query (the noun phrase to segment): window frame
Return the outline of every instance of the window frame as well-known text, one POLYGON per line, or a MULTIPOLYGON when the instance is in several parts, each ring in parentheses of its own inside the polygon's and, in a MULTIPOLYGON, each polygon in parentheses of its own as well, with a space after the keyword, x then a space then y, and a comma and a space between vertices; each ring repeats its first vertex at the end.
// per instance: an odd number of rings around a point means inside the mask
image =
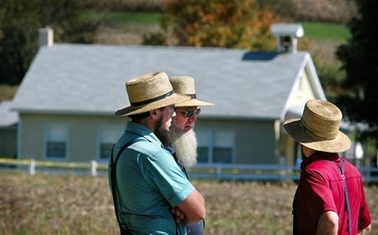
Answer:
POLYGON ((45 125, 44 130, 43 156, 44 159, 51 160, 67 160, 68 158, 69 142, 69 132, 70 132, 68 124, 60 123, 50 123, 45 125), (62 156, 54 155, 56 156, 50 156, 49 151, 50 153, 51 144, 54 144, 52 143, 56 143, 60 145, 63 144, 64 151, 62 156))
MULTIPOLYGON (((112 147, 118 140, 122 135, 124 132, 124 128, 122 125, 110 124, 104 124, 97 127, 97 140, 96 147, 97 151, 96 156, 97 161, 103 163, 108 163, 111 152, 108 153, 109 158, 104 158, 103 155, 103 148, 102 150, 103 145, 107 145, 112 147)), ((107 150, 111 150, 111 148, 107 150)))
POLYGON ((198 143, 198 156, 201 156, 200 151, 205 148, 208 149, 207 154, 207 161, 198 161, 201 159, 197 159, 199 164, 233 164, 235 161, 235 131, 230 129, 216 129, 218 130, 210 129, 200 129, 196 131, 197 135, 198 143), (215 154, 217 149, 226 148, 230 148, 230 153, 229 162, 214 162, 215 157, 216 158, 215 154), (227 144, 222 144, 218 143, 217 138, 225 134, 230 136, 227 144))

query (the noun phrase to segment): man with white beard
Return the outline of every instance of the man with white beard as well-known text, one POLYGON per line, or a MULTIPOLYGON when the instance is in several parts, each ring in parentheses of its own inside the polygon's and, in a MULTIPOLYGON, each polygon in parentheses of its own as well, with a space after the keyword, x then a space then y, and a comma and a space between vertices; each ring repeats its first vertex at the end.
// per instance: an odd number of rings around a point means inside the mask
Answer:
MULTIPOLYGON (((180 165, 184 167, 184 168, 193 166, 197 161, 197 140, 196 135, 193 129, 189 129, 186 133, 173 124, 170 129, 171 137, 174 142, 173 143, 173 147, 175 151, 175 156, 176 160, 180 165)), ((192 116, 196 119, 195 115, 192 116)), ((179 111, 175 111, 176 113, 179 111)), ((192 118, 188 118, 188 120, 190 119, 192 118)))
MULTIPOLYGON (((168 147, 168 149, 172 154, 185 175, 189 179, 185 168, 193 166, 197 161, 197 140, 196 135, 193 129, 197 121, 197 117, 200 113, 201 109, 197 107, 204 106, 210 106, 215 105, 212 103, 198 100, 196 96, 194 80, 191 76, 177 76, 169 78, 175 93, 190 96, 192 99, 175 104, 175 109, 176 115, 173 119, 170 130, 172 141, 172 146, 168 147)), ((194 224, 187 225, 188 235, 204 235, 204 221, 201 221, 194 224)), ((180 214, 180 211, 175 211, 176 216, 180 214)))

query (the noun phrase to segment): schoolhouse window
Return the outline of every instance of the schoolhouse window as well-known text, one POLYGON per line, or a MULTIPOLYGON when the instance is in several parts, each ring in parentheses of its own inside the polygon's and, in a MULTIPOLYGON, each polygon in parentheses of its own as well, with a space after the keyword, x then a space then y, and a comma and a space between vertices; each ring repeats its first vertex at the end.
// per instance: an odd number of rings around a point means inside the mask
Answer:
POLYGON ((110 156, 112 147, 120 137, 123 134, 121 133, 125 130, 121 127, 116 125, 101 125, 99 129, 99 144, 98 159, 101 160, 108 160, 110 156))
POLYGON ((51 124, 46 127, 47 136, 45 144, 45 157, 48 158, 54 158, 63 159, 67 157, 67 146, 68 132, 68 128, 66 125, 58 124, 51 124))
POLYGON ((234 158, 234 140, 235 136, 234 131, 228 130, 201 130, 197 131, 196 130, 198 142, 198 154, 197 163, 232 163, 234 158))
POLYGON ((102 143, 100 146, 100 154, 99 158, 103 160, 105 160, 109 159, 111 152, 113 144, 109 143, 102 143))
POLYGON ((197 138, 198 142, 198 148, 197 162, 200 163, 208 163, 209 161, 209 155, 210 148, 209 148, 211 140, 211 137, 210 132, 206 131, 196 131, 197 138))
POLYGON ((232 156, 234 139, 234 135, 232 132, 224 131, 219 131, 215 133, 214 138, 214 143, 213 162, 216 163, 232 163, 232 156))

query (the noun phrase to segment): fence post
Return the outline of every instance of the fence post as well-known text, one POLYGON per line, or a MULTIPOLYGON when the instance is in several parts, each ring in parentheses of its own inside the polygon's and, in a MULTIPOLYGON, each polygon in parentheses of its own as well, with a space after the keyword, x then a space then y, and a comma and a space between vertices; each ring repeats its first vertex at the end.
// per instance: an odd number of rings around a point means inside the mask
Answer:
POLYGON ((97 162, 95 160, 91 160, 91 174, 93 177, 97 176, 97 162))
POLYGON ((34 159, 31 159, 29 167, 29 171, 30 175, 35 175, 35 164, 36 166, 35 161, 34 159))
POLYGON ((286 158, 283 156, 281 156, 279 160, 280 176, 281 181, 287 180, 286 179, 287 176, 285 175, 287 174, 286 169, 287 171, 286 166, 286 158))
POLYGON ((216 176, 219 181, 221 178, 222 173, 222 169, 220 165, 221 164, 217 164, 216 172, 216 176))

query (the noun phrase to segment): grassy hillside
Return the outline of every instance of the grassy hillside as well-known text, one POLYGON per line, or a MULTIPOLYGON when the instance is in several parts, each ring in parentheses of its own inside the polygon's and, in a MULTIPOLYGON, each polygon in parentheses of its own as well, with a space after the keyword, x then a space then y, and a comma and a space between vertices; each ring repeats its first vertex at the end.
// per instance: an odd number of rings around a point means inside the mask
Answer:
POLYGON ((351 36, 349 29, 344 25, 338 24, 325 23, 315 22, 300 22, 303 26, 305 32, 305 36, 311 38, 315 40, 326 40, 338 42, 346 42, 351 36))
MULTIPOLYGON (((0 234, 6 235, 21 234, 27 235, 32 234, 46 235, 55 234, 65 235, 88 234, 94 235, 99 234, 118 234, 118 230, 110 192, 106 177, 39 175, 32 176, 20 173, 7 173, 0 171, 0 234)), ((207 210, 206 227, 206 235, 249 235, 253 234, 274 235, 291 235, 292 222, 291 205, 296 186, 293 182, 278 184, 247 182, 224 182, 201 180, 194 180, 193 183, 196 187, 205 197, 207 210)), ((373 219, 373 235, 378 235, 378 194, 378 186, 366 187, 366 192, 373 219)))

